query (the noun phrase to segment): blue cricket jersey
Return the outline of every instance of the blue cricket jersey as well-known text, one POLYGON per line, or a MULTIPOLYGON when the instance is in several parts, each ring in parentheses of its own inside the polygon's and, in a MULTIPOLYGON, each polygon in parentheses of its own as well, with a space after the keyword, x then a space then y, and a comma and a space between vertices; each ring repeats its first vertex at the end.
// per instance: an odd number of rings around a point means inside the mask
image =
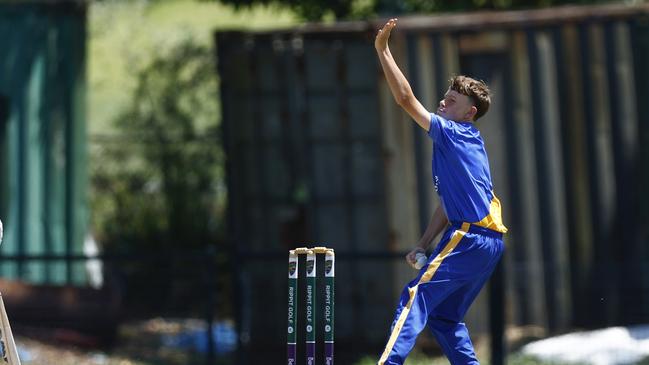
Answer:
POLYGON ((432 112, 428 134, 434 142, 433 147, 432 170, 435 189, 439 196, 447 217, 451 223, 458 223, 465 222, 470 223, 504 233, 507 229, 502 222, 500 202, 494 194, 487 155, 482 138, 472 122, 456 122, 448 120, 432 112))
POLYGON ((378 365, 402 365, 415 344, 418 335, 427 325, 435 336, 451 364, 479 364, 464 319, 465 314, 496 266, 504 251, 503 234, 508 229, 502 224, 500 203, 493 193, 488 159, 480 133, 471 122, 456 122, 447 120, 432 113, 428 135, 434 140, 432 165, 435 187, 447 216, 452 225, 448 227, 438 244, 417 277, 404 288, 398 304, 389 339, 379 360, 378 365))

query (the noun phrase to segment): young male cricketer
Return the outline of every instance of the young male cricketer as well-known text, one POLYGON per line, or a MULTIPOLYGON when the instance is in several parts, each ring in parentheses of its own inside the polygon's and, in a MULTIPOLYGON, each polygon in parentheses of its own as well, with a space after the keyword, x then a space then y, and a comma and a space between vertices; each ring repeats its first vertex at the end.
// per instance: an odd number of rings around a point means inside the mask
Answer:
POLYGON ((396 101, 433 140, 433 152, 432 165, 435 189, 441 201, 418 244, 405 258, 414 267, 417 253, 423 253, 437 235, 445 229, 441 240, 415 279, 403 289, 388 342, 378 364, 403 364, 414 345, 417 336, 427 324, 452 364, 479 364, 463 319, 467 310, 494 269, 504 250, 502 238, 507 229, 502 223, 500 202, 493 193, 488 160, 483 141, 474 124, 477 119, 486 113, 490 104, 489 90, 484 83, 465 76, 453 76, 449 88, 435 113, 429 113, 415 97, 408 82, 395 63, 388 46, 389 33, 396 25, 396 19, 391 19, 379 31, 375 40, 375 47, 391 91, 396 101))

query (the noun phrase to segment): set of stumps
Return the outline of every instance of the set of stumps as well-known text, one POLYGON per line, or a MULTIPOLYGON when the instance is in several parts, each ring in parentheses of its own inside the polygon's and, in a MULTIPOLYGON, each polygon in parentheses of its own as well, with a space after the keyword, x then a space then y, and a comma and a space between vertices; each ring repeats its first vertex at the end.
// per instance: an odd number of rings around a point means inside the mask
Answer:
POLYGON ((318 254, 325 254, 324 285, 324 348, 325 365, 333 365, 334 357, 334 289, 335 267, 335 254, 333 249, 325 247, 318 247, 310 248, 302 247, 289 251, 288 270, 288 310, 287 365, 297 365, 297 335, 298 281, 299 277, 298 262, 299 255, 306 255, 306 292, 305 301, 306 309, 305 313, 306 353, 306 365, 315 365, 316 341, 316 284, 317 280, 316 273, 316 258, 318 254))

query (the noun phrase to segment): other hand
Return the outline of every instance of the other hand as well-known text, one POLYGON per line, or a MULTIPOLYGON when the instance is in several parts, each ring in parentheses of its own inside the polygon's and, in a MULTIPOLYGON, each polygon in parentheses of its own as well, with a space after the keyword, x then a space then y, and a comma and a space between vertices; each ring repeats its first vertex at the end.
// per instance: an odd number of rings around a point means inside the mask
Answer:
POLYGON ((416 262, 416 255, 419 253, 425 254, 425 250, 420 247, 416 247, 406 255, 406 260, 408 264, 414 268, 415 268, 416 262))
POLYGON ((376 36, 375 41, 375 47, 377 51, 381 51, 387 48, 391 30, 396 26, 397 22, 397 18, 392 18, 379 30, 376 36))

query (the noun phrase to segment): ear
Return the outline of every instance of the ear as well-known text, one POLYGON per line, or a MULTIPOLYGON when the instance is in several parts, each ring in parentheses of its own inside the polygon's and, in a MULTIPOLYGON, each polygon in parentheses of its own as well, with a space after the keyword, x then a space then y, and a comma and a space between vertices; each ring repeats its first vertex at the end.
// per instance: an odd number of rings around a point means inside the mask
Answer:
POLYGON ((467 113, 466 115, 466 119, 469 120, 474 120, 474 118, 477 113, 477 107, 475 106, 471 106, 471 107, 467 113))

